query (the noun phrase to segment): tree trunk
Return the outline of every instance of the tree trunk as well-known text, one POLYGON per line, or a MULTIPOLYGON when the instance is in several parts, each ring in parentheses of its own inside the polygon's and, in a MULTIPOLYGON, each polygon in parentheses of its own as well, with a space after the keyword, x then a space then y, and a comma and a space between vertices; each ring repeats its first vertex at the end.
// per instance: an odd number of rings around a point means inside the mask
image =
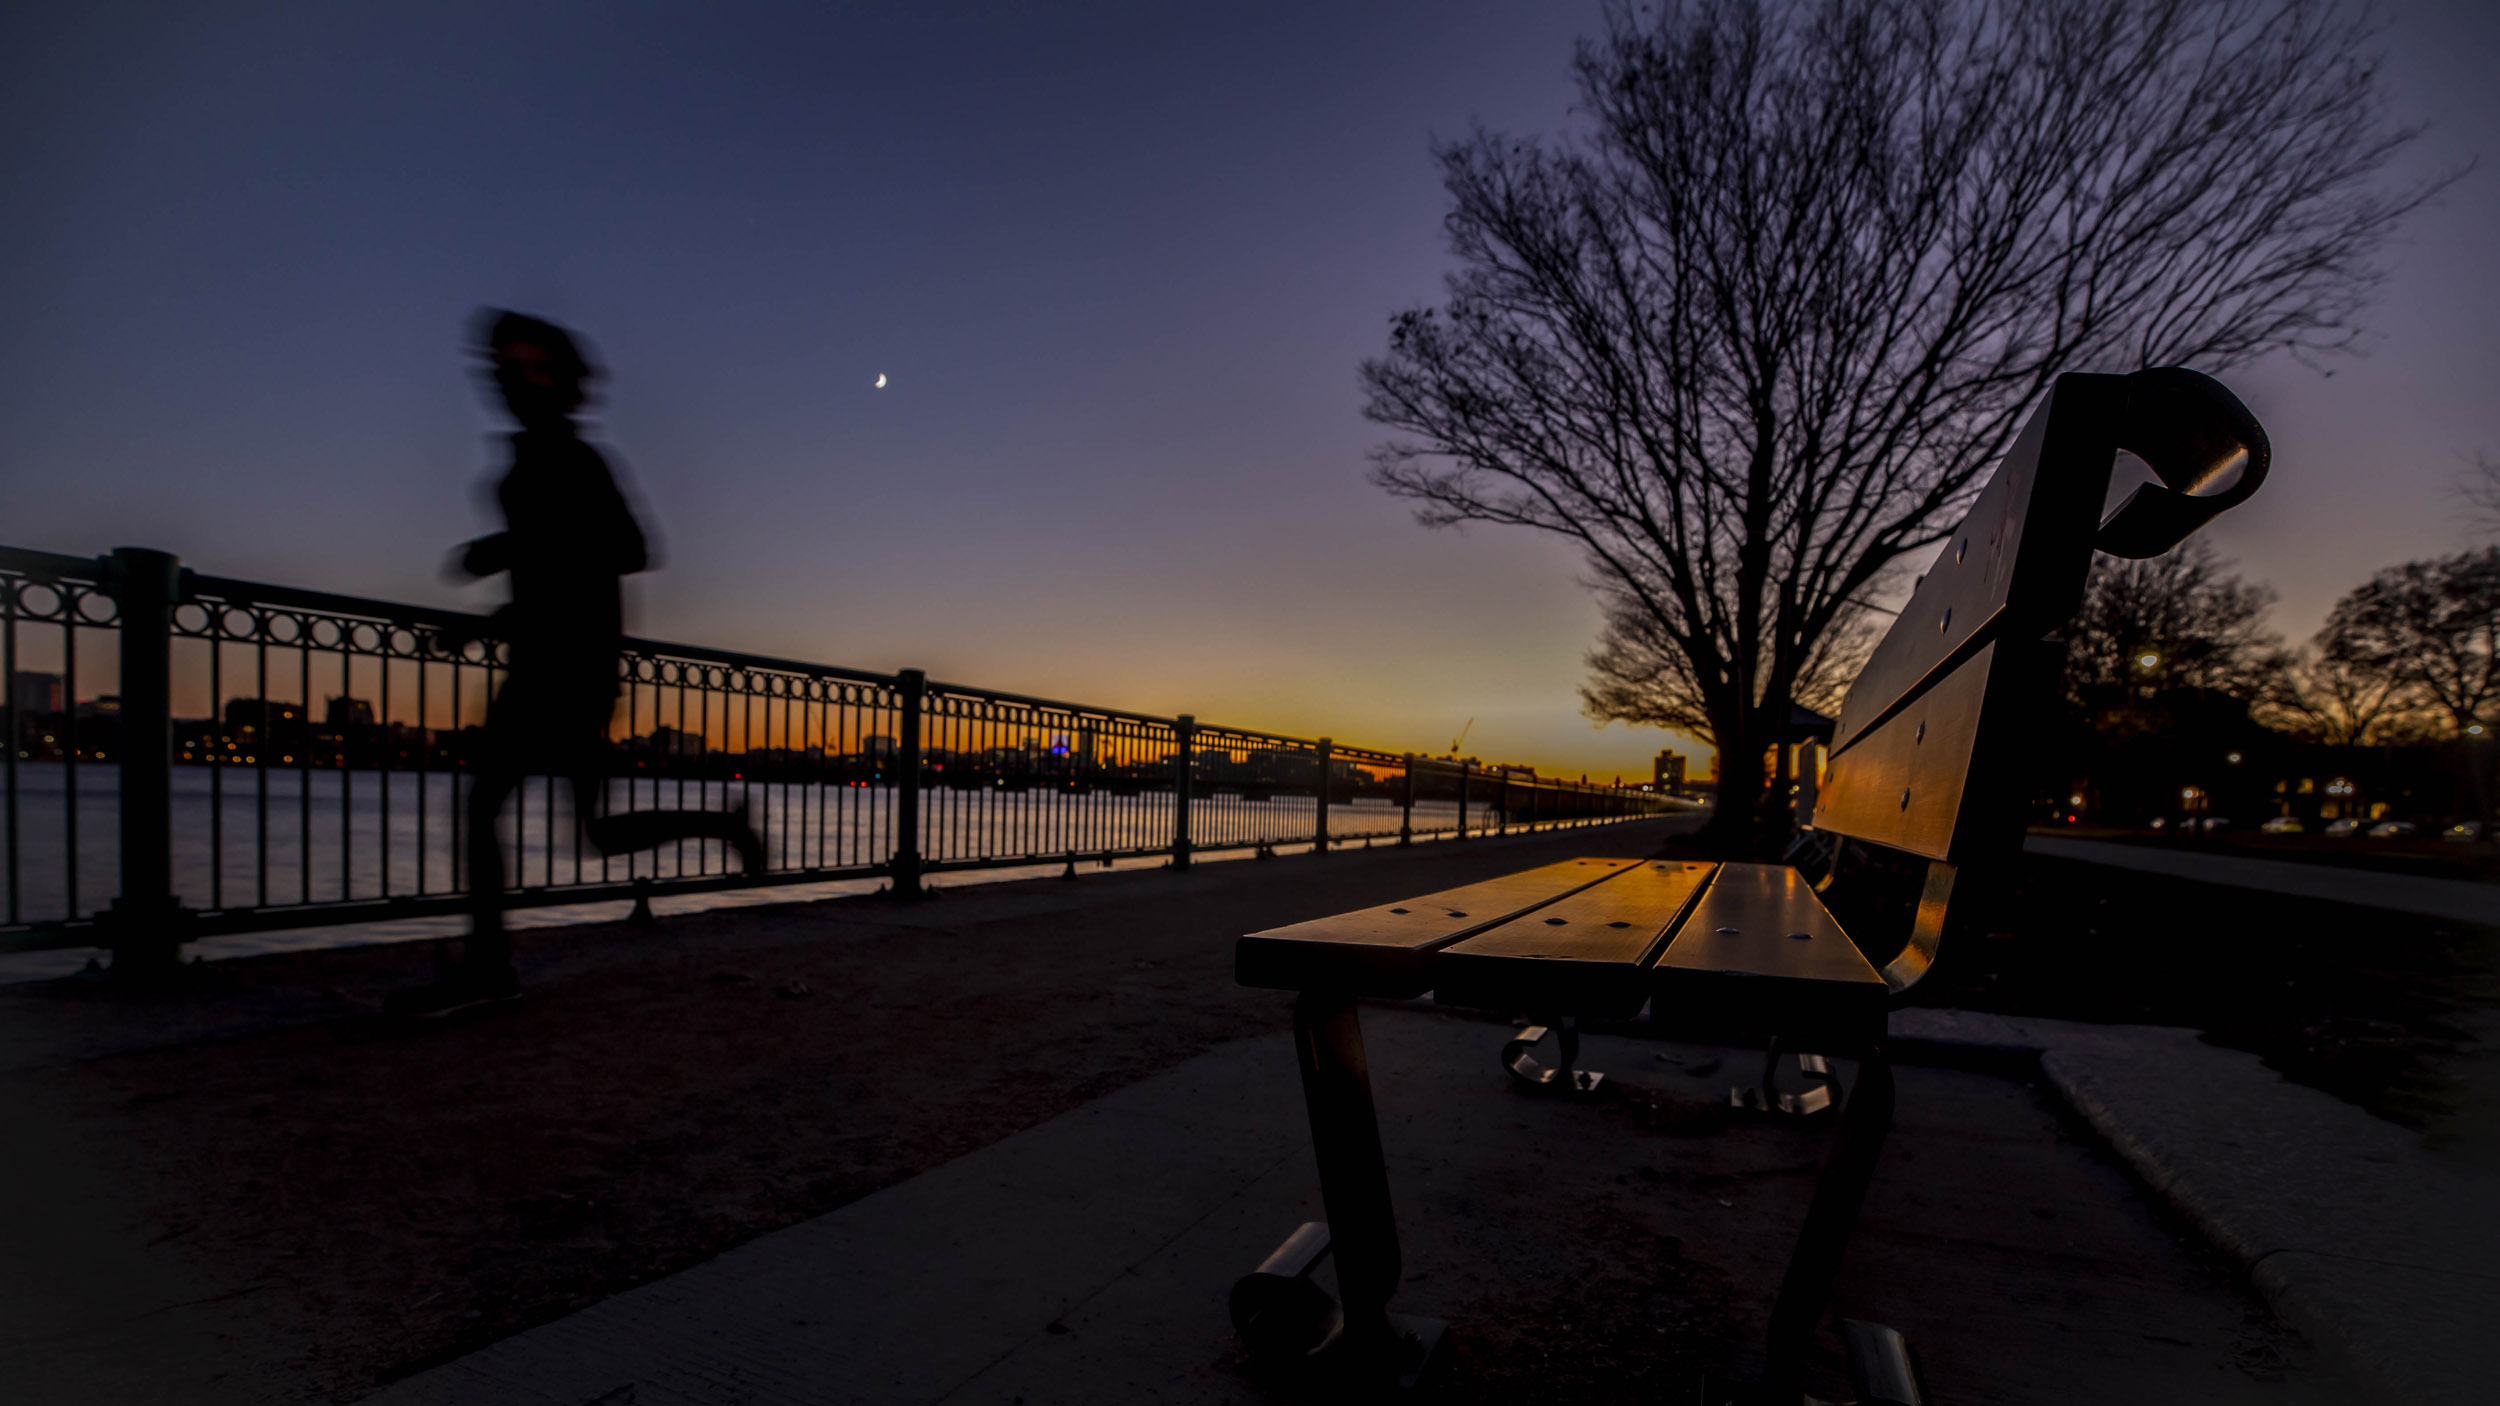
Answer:
MULTIPOLYGON (((1763 771, 1770 744, 1766 741, 1723 743, 1719 748, 1717 785, 1713 813, 1697 841, 1712 856, 1730 860, 1763 859, 1766 846, 1762 810, 1770 794, 1763 771)), ((1721 736, 1735 736, 1735 729, 1727 729, 1721 736)))

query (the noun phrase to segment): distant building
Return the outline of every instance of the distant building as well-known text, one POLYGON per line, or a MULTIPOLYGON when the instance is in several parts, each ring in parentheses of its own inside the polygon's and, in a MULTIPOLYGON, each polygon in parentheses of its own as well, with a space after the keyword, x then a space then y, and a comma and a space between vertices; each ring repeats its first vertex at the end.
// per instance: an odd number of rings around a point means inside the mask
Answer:
POLYGON ((37 671, 19 670, 10 677, 10 706, 21 713, 59 713, 63 706, 63 680, 61 675, 37 671))
POLYGON ((300 710, 296 704, 264 700, 256 697, 237 697, 227 700, 223 714, 225 726, 230 729, 249 729, 259 727, 264 719, 274 729, 281 725, 296 724, 302 722, 300 710))
POLYGON ((376 720, 371 700, 342 696, 330 698, 327 702, 325 725, 334 728, 371 726, 376 720))
POLYGON ((1654 760, 1654 788, 1663 792, 1683 789, 1685 782, 1687 761, 1685 757, 1671 750, 1661 750, 1654 760))
POLYGON ((648 736, 647 745, 649 750, 662 756, 675 757, 704 755, 707 749, 703 735, 662 725, 655 727, 648 736))

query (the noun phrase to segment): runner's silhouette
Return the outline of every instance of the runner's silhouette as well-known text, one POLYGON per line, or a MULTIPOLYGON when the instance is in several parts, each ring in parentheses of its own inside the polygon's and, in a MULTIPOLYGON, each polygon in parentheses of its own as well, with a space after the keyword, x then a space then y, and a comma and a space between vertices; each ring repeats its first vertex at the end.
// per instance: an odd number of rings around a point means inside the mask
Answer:
POLYGON ((473 927, 457 961, 441 961, 434 983, 394 993, 389 1006, 397 1014, 428 1018, 518 1001, 519 989, 504 925, 504 862, 497 821, 504 804, 527 774, 566 776, 583 838, 602 855, 650 849, 683 839, 718 839, 734 847, 749 875, 763 868, 764 851, 743 810, 646 810, 607 814, 607 781, 612 770, 609 731, 619 693, 624 628, 620 580, 649 566, 648 544, 603 457, 581 438, 576 417, 598 372, 568 331, 533 316, 489 309, 478 317, 478 343, 498 398, 520 427, 510 438, 510 466, 495 488, 506 530, 469 542, 460 553, 460 569, 471 578, 507 574, 512 598, 494 617, 494 632, 510 649, 506 681, 490 705, 467 802, 467 863, 473 927))

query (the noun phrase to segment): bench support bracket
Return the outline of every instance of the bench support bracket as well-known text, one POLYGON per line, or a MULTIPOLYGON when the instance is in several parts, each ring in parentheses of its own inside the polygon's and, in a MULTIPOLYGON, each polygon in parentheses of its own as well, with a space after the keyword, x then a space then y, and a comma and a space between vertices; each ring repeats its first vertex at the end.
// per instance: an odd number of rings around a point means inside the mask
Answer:
POLYGON ((1730 1091, 1729 1101, 1733 1108, 1794 1116, 1809 1116, 1829 1109, 1841 1092, 1839 1082, 1825 1056, 1802 1052, 1795 1056, 1799 1073, 1809 1082, 1801 1091, 1792 1094, 1780 1091, 1777 1084, 1782 1042, 1774 1038, 1767 1049, 1759 1088, 1740 1086, 1730 1091))
POLYGON ((1579 1036, 1575 1021, 1567 1017, 1555 1021, 1553 1026, 1527 1025, 1502 1047, 1502 1062, 1519 1086, 1530 1091, 1587 1094, 1597 1092, 1606 1077, 1603 1073, 1578 1068, 1579 1036), (1557 1034, 1556 1067, 1544 1068, 1529 1052, 1551 1033, 1557 1034))

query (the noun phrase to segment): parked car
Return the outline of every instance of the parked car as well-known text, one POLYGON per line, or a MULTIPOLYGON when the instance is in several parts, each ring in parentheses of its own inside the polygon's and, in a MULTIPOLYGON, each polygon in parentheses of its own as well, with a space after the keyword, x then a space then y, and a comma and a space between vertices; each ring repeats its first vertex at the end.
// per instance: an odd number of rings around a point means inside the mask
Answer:
POLYGON ((2233 823, 2228 817, 2208 816, 2188 822, 2196 833, 2209 834, 2229 829, 2233 823))
POLYGON ((2168 826, 2168 818, 2161 816, 2154 816, 2148 823, 2148 828, 2157 832, 2166 830, 2168 826))
POLYGON ((2381 821, 2369 828, 2368 838, 2381 839, 2407 837, 2417 835, 2419 827, 2412 822, 2396 820, 2381 821))
POLYGON ((2306 833, 2306 827, 2298 817, 2289 815, 2280 815, 2270 818, 2261 824, 2260 829, 2261 833, 2273 835, 2306 833))
POLYGON ((2479 841, 2484 837, 2485 831, 2483 824, 2478 821, 2463 821, 2449 826, 2440 833, 2443 841, 2468 843, 2479 841))
POLYGON ((2360 833, 2363 827, 2363 822, 2354 818, 2345 818, 2330 822, 2323 831, 2324 835, 2331 838, 2349 838, 2360 833))

